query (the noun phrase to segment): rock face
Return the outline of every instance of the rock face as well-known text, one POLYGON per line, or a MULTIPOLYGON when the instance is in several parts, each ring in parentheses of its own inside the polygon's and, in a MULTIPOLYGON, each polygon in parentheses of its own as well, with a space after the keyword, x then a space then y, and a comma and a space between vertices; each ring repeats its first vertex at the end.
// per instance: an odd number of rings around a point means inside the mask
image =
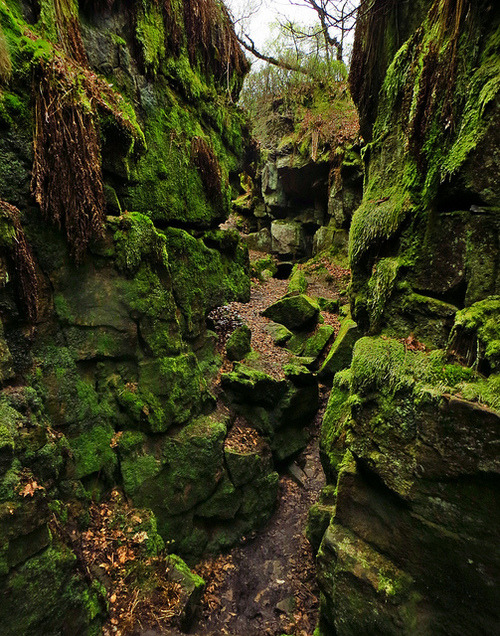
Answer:
POLYGON ((298 95, 285 95, 269 104, 262 104, 256 116, 255 132, 262 149, 260 166, 251 180, 242 184, 247 193, 236 201, 235 210, 248 234, 244 239, 250 249, 270 252, 283 261, 307 257, 332 247, 346 248, 347 232, 354 209, 359 205, 362 191, 362 168, 358 144, 358 118, 353 104, 340 77, 327 83, 305 81, 298 95))
POLYGON ((240 170, 247 136, 245 121, 234 104, 249 66, 238 47, 226 10, 218 0, 107 2, 9 0, 0 4, 0 590, 0 618, 7 634, 99 633, 106 605, 101 583, 89 584, 64 538, 67 504, 83 511, 79 523, 85 528, 85 508, 90 497, 98 498, 117 485, 138 505, 153 509, 165 544, 188 560, 230 545, 267 519, 276 499, 277 481, 268 444, 257 432, 253 449, 229 442, 234 416, 216 412, 210 384, 219 366, 213 335, 206 327, 207 312, 230 301, 249 299, 248 256, 236 233, 217 229, 229 212, 232 176, 240 170))
POLYGON ((329 487, 310 515, 308 534, 317 552, 318 574, 322 596, 319 634, 484 634, 494 632, 499 619, 494 593, 500 569, 498 546, 499 461, 495 450, 500 430, 499 376, 496 356, 500 318, 498 264, 499 192, 498 120, 498 50, 499 8, 488 2, 451 3, 446 0, 431 0, 404 5, 388 0, 374 2, 358 23, 350 84, 360 112, 362 135, 371 142, 364 148, 365 180, 364 199, 354 215, 350 235, 350 257, 353 274, 351 308, 359 330, 372 336, 358 339, 350 356, 333 369, 333 387, 322 428, 321 453, 329 487))

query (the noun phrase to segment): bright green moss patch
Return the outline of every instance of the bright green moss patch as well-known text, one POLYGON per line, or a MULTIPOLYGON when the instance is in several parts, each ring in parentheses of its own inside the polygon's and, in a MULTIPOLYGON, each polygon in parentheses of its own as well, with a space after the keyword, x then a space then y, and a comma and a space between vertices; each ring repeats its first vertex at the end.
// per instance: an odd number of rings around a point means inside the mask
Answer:
POLYGON ((115 432, 110 426, 102 425, 95 425, 90 430, 82 432, 79 436, 70 440, 70 444, 74 457, 75 477, 80 478, 101 472, 109 478, 107 479, 112 479, 117 463, 116 455, 111 447, 111 441, 115 432))
POLYGON ((17 636, 21 634, 57 634, 69 630, 96 636, 101 632, 100 620, 104 612, 104 600, 101 593, 88 586, 76 568, 76 557, 69 549, 52 547, 45 551, 40 555, 30 560, 14 572, 5 583, 8 593, 0 606, 0 620, 3 626, 3 633, 7 636, 17 636))
POLYGON ((139 213, 128 213, 119 218, 110 220, 110 225, 117 228, 114 235, 114 241, 116 249, 116 261, 119 268, 131 273, 137 273, 142 260, 148 260, 153 263, 168 268, 168 255, 166 249, 165 238, 155 228, 150 218, 139 213))
POLYGON ((352 268, 371 246, 386 242, 395 234, 408 214, 413 208, 410 195, 403 185, 388 187, 374 181, 366 189, 362 204, 356 211, 353 217, 350 231, 349 258, 352 268))
POLYGON ((458 364, 449 364, 445 353, 439 350, 428 352, 408 350, 403 343, 387 338, 363 338, 355 345, 351 370, 351 392, 368 395, 376 390, 389 396, 398 391, 406 391, 411 393, 417 401, 424 395, 441 395, 445 393, 460 393, 463 383, 474 383, 478 381, 473 370, 458 364))
POLYGON ((493 371, 500 371, 500 296, 493 296, 478 302, 456 314, 454 327, 450 339, 450 351, 456 350, 459 356, 463 356, 468 364, 477 363, 484 359, 493 371))
POLYGON ((226 344, 226 350, 228 359, 234 361, 240 360, 251 351, 251 331, 247 325, 243 325, 237 328, 230 336, 226 344))

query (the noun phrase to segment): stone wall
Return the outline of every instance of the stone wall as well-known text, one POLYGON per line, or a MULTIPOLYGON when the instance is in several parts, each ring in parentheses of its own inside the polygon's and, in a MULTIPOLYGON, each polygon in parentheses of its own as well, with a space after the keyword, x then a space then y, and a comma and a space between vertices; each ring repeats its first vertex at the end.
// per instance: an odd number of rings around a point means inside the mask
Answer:
POLYGON ((358 24, 350 85, 360 112, 362 131, 369 143, 363 148, 365 181, 363 201, 353 217, 350 233, 350 258, 352 270, 351 309, 363 337, 355 343, 350 366, 336 374, 323 424, 321 446, 324 467, 330 484, 311 513, 308 533, 316 549, 322 600, 319 634, 485 634, 494 631, 499 618, 494 592, 498 579, 498 457, 494 450, 498 440, 500 419, 498 347, 500 340, 499 236, 498 73, 499 11, 491 2, 434 2, 401 3, 382 0, 373 2, 358 24))
POLYGON ((215 307, 250 297, 248 256, 236 233, 217 229, 229 212, 233 180, 242 166, 248 135, 245 120, 234 104, 249 66, 238 47, 225 7, 216 0, 194 2, 95 2, 10 0, 0 3, 0 572, 2 634, 98 633, 105 610, 105 591, 97 579, 91 583, 65 534, 68 522, 85 529, 87 507, 118 485, 136 505, 153 509, 165 544, 188 560, 230 545, 268 519, 275 502, 278 482, 267 442, 256 434, 259 444, 247 451, 226 440, 235 416, 216 408, 213 385, 220 364, 215 334, 206 328, 206 315, 215 307))

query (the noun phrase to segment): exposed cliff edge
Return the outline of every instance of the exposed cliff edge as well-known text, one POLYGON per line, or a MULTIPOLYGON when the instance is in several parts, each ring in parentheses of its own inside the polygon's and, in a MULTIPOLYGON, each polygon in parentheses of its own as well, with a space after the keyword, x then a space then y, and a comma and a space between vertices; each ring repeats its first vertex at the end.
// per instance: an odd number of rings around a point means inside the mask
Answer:
POLYGON ((353 217, 350 234, 351 308, 359 329, 350 364, 338 359, 329 405, 323 423, 321 450, 329 484, 320 503, 311 510, 308 534, 316 549, 322 600, 319 634, 486 634, 495 631, 499 619, 495 591, 498 581, 498 459, 500 364, 499 191, 499 8, 495 3, 439 0, 410 3, 374 0, 358 21, 351 74, 351 90, 359 109, 362 133, 369 142, 362 151, 365 167, 364 197, 353 217))

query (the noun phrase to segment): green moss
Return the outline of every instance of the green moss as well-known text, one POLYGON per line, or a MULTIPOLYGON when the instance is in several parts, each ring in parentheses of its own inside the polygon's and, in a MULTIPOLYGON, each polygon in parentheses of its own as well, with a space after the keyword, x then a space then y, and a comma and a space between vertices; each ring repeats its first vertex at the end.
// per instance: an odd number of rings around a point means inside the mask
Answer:
POLYGON ((349 241, 349 259, 353 269, 371 247, 385 242, 394 236, 413 207, 410 194, 404 185, 404 178, 401 177, 402 185, 392 186, 374 180, 370 181, 364 195, 362 204, 355 212, 352 220, 349 241))
POLYGON ((5 402, 0 402, 0 454, 13 453, 15 449, 15 436, 17 425, 19 418, 19 413, 10 407, 5 402))
POLYGON ((12 574, 5 583, 5 588, 8 592, 0 607, 0 619, 6 636, 41 633, 53 636, 69 629, 93 636, 100 634, 100 621, 103 617, 104 600, 101 592, 88 586, 77 571, 75 555, 69 549, 52 547, 40 555, 31 559, 12 574))
POLYGON ((288 293, 291 294, 297 293, 300 294, 306 294, 308 285, 306 277, 302 269, 296 263, 294 266, 288 282, 288 293))
POLYGON ((309 357, 318 358, 330 341, 335 332, 334 328, 329 325, 321 325, 313 335, 306 340, 305 345, 300 355, 304 357, 309 357))
POLYGON ((459 394, 467 400, 476 401, 490 407, 499 412, 500 412, 500 374, 496 374, 486 378, 480 378, 471 383, 465 382, 458 384, 459 394))
POLYGON ((234 361, 240 360, 251 351, 251 331, 247 325, 243 325, 237 328, 230 336, 226 344, 226 350, 228 359, 234 361))
POLYGON ((134 495, 148 479, 154 478, 161 471, 161 463, 152 455, 148 454, 142 455, 129 454, 124 456, 120 463, 120 468, 122 476, 124 489, 127 494, 133 497, 134 495))
POLYGON ((185 333, 195 336, 205 329, 205 317, 209 310, 233 300, 245 301, 249 299, 250 285, 248 274, 248 251, 242 247, 237 247, 232 256, 207 246, 202 239, 195 239, 185 231, 169 228, 165 233, 171 268, 173 289, 177 303, 183 315, 185 333))
POLYGON ((402 261, 400 258, 386 258, 378 261, 376 265, 373 269, 372 275, 368 283, 368 291, 369 297, 368 306, 370 314, 370 324, 372 331, 376 331, 380 325, 384 311, 393 291, 394 287, 402 261))
POLYGON ((160 63, 165 55, 165 30, 161 5, 151 2, 147 9, 143 7, 138 9, 137 13, 136 32, 136 36, 142 47, 143 56, 146 67, 154 73, 158 71, 160 63))
POLYGON ((132 274, 138 272, 142 260, 147 260, 156 265, 168 268, 168 255, 166 249, 166 244, 164 236, 156 230, 153 223, 147 216, 137 213, 128 213, 118 219, 113 219, 109 222, 112 229, 117 228, 114 234, 114 241, 116 252, 116 262, 119 268, 132 274))
MULTIPOLYGON (((133 494, 135 500, 138 504, 152 509, 158 517, 160 534, 167 540, 171 539, 166 530, 169 523, 168 519, 190 510, 198 503, 205 501, 213 494, 220 479, 220 472, 223 459, 223 445, 226 433, 226 422, 209 417, 195 419, 175 435, 165 437, 162 441, 159 455, 160 469, 156 468, 154 473, 139 484, 133 494)), ((185 537, 188 533, 188 527, 186 527, 185 537)))
MULTIPOLYGON (((143 399, 147 405, 153 395, 160 398, 161 411, 156 413, 156 417, 148 417, 147 421, 151 432, 161 432, 167 430, 171 425, 185 423, 193 413, 199 412, 201 408, 202 390, 206 388, 194 354, 184 354, 174 357, 166 357, 142 363, 140 369, 138 392, 138 398, 143 399)), ((155 404, 153 400, 153 409, 155 404)))
POLYGON ((429 353, 408 350, 405 345, 397 341, 385 338, 363 338, 356 343, 353 354, 351 387, 353 391, 366 395, 375 390, 388 394, 403 390, 412 391, 416 397, 428 388, 442 393, 455 390, 459 383, 471 379, 474 375, 472 370, 457 364, 447 364, 444 352, 438 350, 429 353))
POLYGON ((89 430, 82 433, 74 439, 70 439, 70 445, 74 455, 75 477, 80 478, 102 472, 112 481, 118 458, 111 447, 111 441, 115 431, 108 425, 95 425, 89 430))
POLYGON ((278 269, 276 261, 270 254, 266 256, 258 259, 250 263, 251 271, 251 276, 260 280, 262 279, 262 275, 264 271, 269 271, 273 277, 277 273, 278 269))
POLYGON ((317 320, 319 313, 319 306, 315 300, 303 294, 287 297, 279 300, 264 310, 262 314, 275 322, 282 324, 291 330, 298 329, 303 329, 309 327, 317 320))
POLYGON ((482 301, 478 302, 456 314, 454 327, 450 336, 450 348, 457 347, 462 350, 465 342, 469 353, 478 364, 482 360, 486 360, 493 371, 500 371, 500 296, 492 296, 482 301), (477 349, 474 351, 474 344, 477 349))

